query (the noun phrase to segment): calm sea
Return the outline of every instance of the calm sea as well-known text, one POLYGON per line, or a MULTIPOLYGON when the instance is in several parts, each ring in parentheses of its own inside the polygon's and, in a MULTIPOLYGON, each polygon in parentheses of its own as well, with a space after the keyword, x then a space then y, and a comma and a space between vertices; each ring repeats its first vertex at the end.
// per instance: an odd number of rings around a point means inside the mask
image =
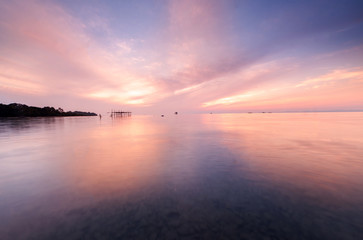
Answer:
POLYGON ((268 113, 262 114, 217 114, 195 115, 136 116, 122 118, 75 117, 53 118, 12 118, 0 120, 0 239, 196 239, 363 239, 363 113, 268 113))

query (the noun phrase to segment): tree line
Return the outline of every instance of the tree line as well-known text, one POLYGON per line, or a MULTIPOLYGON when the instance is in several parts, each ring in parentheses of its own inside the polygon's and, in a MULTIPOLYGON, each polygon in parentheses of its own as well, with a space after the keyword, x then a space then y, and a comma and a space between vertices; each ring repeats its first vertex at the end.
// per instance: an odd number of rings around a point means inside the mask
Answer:
POLYGON ((8 105, 0 103, 0 117, 40 117, 63 116, 97 116, 97 114, 92 112, 73 111, 69 111, 65 112, 62 108, 55 109, 54 107, 50 107, 48 106, 41 108, 32 106, 28 106, 24 104, 14 103, 8 104, 8 105))

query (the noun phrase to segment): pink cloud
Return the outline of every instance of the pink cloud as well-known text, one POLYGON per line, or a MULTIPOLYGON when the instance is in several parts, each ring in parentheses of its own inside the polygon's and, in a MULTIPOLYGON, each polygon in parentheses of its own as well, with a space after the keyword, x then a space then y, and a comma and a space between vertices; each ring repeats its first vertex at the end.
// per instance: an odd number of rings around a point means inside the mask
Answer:
POLYGON ((363 103, 363 98, 360 93, 363 88, 363 68, 355 68, 353 69, 337 69, 325 74, 304 80, 297 84, 285 84, 285 86, 278 86, 274 88, 269 86, 265 87, 258 87, 251 91, 247 91, 240 94, 225 97, 203 103, 203 107, 210 108, 216 107, 233 110, 252 110, 250 109, 275 110, 293 109, 300 110, 320 110, 326 108, 332 109, 347 106, 354 110, 363 103))
MULTIPOLYGON (((361 75, 362 47, 318 57, 293 57, 285 52, 280 55, 274 52, 277 47, 268 48, 267 41, 248 47, 242 43, 235 45, 236 32, 229 28, 231 21, 229 14, 232 6, 229 1, 200 0, 172 1, 168 2, 164 28, 156 29, 156 33, 148 39, 122 38, 117 35, 104 19, 97 15, 91 22, 83 22, 55 2, 31 1, 8 1, 0 3, 0 97, 0 101, 12 101, 28 100, 27 104, 56 101, 58 106, 66 102, 68 108, 79 107, 78 102, 91 109, 101 106, 123 106, 150 112, 181 109, 185 111, 239 111, 245 109, 281 109, 344 106, 363 106, 359 91, 363 90, 361 75), (103 41, 91 34, 89 29, 102 28, 105 35, 103 41)), ((274 46, 279 46, 279 43, 270 42, 274 46)))
MULTIPOLYGON (((0 50, 1 55, 0 64, 1 75, 0 80, 0 86, 3 91, 10 91, 27 94, 37 93, 39 97, 43 95, 46 99, 59 93, 67 97, 76 97, 95 98, 105 101, 122 104, 133 103, 140 103, 153 98, 149 96, 158 87, 153 85, 153 79, 143 74, 130 70, 128 63, 129 56, 125 57, 92 39, 85 30, 85 26, 78 20, 70 15, 60 7, 52 3, 41 3, 37 1, 20 2, 14 1, 1 4, 0 9, 2 14, 0 26, 2 34, 0 50), (140 98, 145 100, 135 100, 135 92, 139 92, 140 98)), ((114 45, 118 46, 122 53, 128 53, 132 50, 125 40, 114 39, 114 45)))

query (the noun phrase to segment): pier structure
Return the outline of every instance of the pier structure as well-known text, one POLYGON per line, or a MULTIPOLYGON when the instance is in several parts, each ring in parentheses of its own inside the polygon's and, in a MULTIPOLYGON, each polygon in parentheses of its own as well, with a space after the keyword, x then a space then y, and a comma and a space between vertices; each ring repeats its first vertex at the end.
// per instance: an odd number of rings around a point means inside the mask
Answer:
POLYGON ((111 111, 110 117, 129 117, 133 114, 131 112, 119 110, 111 110, 111 111))

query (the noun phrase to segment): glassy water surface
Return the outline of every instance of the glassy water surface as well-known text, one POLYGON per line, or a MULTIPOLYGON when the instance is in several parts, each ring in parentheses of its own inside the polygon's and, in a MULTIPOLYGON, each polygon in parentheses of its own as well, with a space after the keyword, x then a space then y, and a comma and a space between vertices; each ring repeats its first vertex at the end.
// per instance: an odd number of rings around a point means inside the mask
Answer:
POLYGON ((242 114, 170 115, 163 118, 156 116, 134 116, 127 118, 104 118, 100 120, 96 117, 0 119, 0 239, 363 239, 363 113, 274 113, 270 114, 242 114))

